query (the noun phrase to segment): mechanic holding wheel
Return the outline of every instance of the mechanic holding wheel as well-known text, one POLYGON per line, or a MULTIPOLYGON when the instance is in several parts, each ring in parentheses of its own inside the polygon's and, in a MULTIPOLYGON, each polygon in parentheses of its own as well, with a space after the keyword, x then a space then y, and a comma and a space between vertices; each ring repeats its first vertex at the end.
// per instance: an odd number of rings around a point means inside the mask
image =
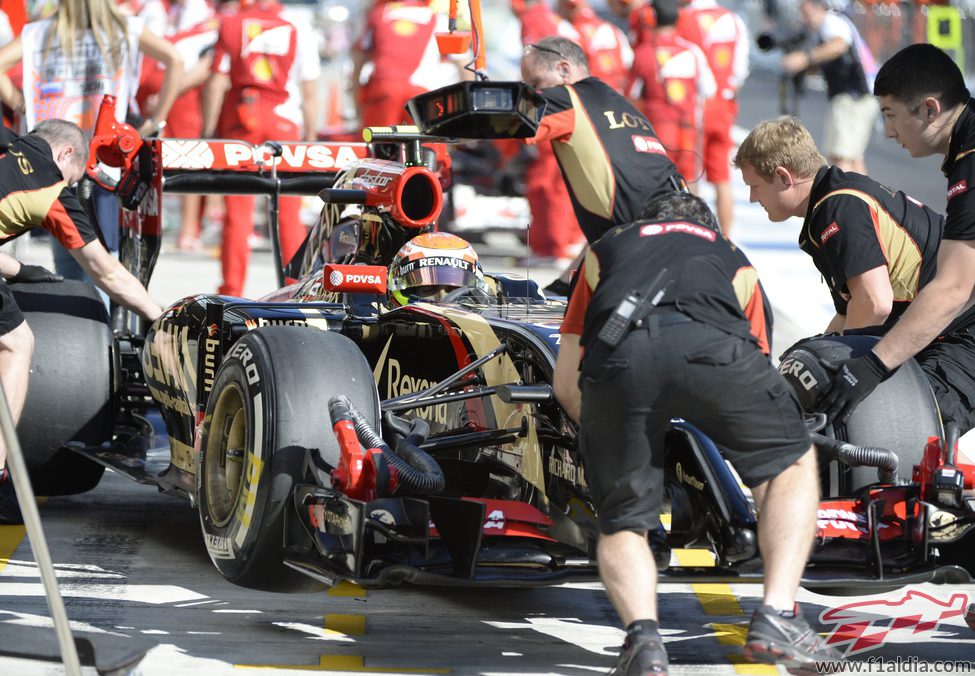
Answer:
POLYGON ((842 363, 821 402, 830 417, 845 421, 865 397, 904 361, 936 346, 940 355, 933 368, 945 374, 944 392, 936 392, 940 406, 943 398, 950 399, 941 415, 950 416, 967 431, 975 424, 975 361, 975 337, 967 329, 956 330, 975 300, 975 112, 975 107, 958 66, 947 54, 932 45, 918 44, 901 49, 882 66, 874 83, 874 94, 878 96, 887 136, 896 140, 915 158, 939 153, 945 157, 941 170, 948 179, 947 208, 943 237, 937 253, 936 274, 923 288, 893 328, 865 355, 842 363), (947 347, 935 344, 944 335, 947 347))
POLYGON ((758 276, 743 255, 721 234, 717 221, 704 202, 689 193, 672 193, 650 202, 642 220, 607 232, 588 252, 564 320, 554 379, 556 397, 580 426, 580 446, 599 521, 598 565, 607 593, 627 630, 625 643, 613 673, 622 676, 666 673, 669 660, 658 631, 656 593, 657 572, 646 534, 658 528, 663 493, 664 439, 671 418, 680 417, 695 425, 722 447, 745 484, 752 488, 758 507, 758 538, 765 566, 764 602, 752 617, 744 650, 747 659, 799 667, 841 658, 805 622, 794 600, 814 538, 819 496, 816 456, 794 391, 768 362, 769 326, 758 276))
MULTIPOLYGON (((586 55, 579 45, 563 37, 551 36, 526 46, 521 63, 522 79, 538 91, 546 102, 545 113, 530 144, 550 141, 562 172, 578 221, 590 245, 613 226, 629 223, 639 218, 646 203, 654 197, 683 188, 684 182, 656 135, 650 122, 622 95, 600 80, 591 76, 586 55)), ((573 264, 560 279, 567 284, 569 274, 576 268, 573 264)))
MULTIPOLYGON (((827 165, 806 128, 793 117, 783 117, 757 125, 742 143, 734 160, 751 192, 751 199, 760 203, 774 222, 794 216, 804 218, 798 244, 810 256, 829 287, 837 313, 826 328, 826 332, 882 334, 891 329, 919 293, 934 278, 945 219, 901 191, 895 191, 863 175, 827 165)), ((937 398, 943 421, 957 423, 963 433, 975 426, 975 412, 970 402, 975 401, 975 307, 961 312, 937 338, 915 355, 937 398)))
MULTIPOLYGON (((10 142, 0 155, 0 244, 35 228, 47 229, 71 254, 95 283, 114 300, 151 322, 163 312, 139 281, 127 271, 119 261, 108 253, 70 186, 84 175, 88 157, 88 143, 82 130, 73 123, 61 120, 44 120, 31 133, 10 142)), ((0 378, 16 424, 26 400, 34 338, 6 282, 0 280, 0 378)), ((12 483, 5 469, 6 449, 0 439, 0 523, 22 523, 12 483)), ((42 268, 18 264, 5 256, 0 259, 0 271, 5 277, 11 272, 10 281, 50 281, 48 272, 42 268)))

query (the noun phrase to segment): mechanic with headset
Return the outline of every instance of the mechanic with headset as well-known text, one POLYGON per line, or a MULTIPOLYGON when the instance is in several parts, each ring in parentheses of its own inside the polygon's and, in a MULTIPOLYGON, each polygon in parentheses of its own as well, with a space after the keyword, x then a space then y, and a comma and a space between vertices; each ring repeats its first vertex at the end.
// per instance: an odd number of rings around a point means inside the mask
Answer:
MULTIPOLYGON (((74 193, 68 188, 83 176, 88 157, 88 145, 82 129, 72 123, 61 120, 44 120, 30 133, 11 142, 0 157, 0 243, 37 228, 48 230, 71 254, 96 284, 116 301, 150 321, 158 317, 162 311, 139 281, 126 270, 119 261, 108 253, 74 193)), ((26 400, 34 338, 6 283, 0 280, 0 377, 16 424, 26 400)), ((12 484, 5 470, 6 449, 0 441, 0 523, 22 523, 12 484)), ((30 266, 23 266, 13 281, 24 281, 25 271, 35 282, 41 273, 30 266)))
POLYGON ((674 190, 676 181, 682 184, 682 179, 657 138, 651 123, 621 95, 605 83, 591 76, 585 54, 579 45, 562 37, 552 36, 526 46, 521 66, 523 80, 540 92, 546 102, 545 113, 530 144, 551 141, 564 176, 580 225, 590 245, 613 226, 631 222, 639 217, 646 202, 652 198, 674 190))
POLYGON ((663 491, 664 441, 670 418, 682 417, 720 444, 745 484, 752 488, 758 508, 758 538, 765 566, 764 602, 752 617, 744 650, 750 660, 809 667, 839 657, 805 622, 794 599, 815 536, 819 494, 816 456, 794 391, 770 364, 767 317, 756 271, 722 234, 712 213, 698 197, 676 192, 650 202, 642 220, 613 229, 592 245, 584 262, 562 326, 562 338, 554 376, 555 395, 580 426, 580 446, 599 521, 598 565, 607 593, 626 628, 627 638, 613 673, 621 676, 667 672, 667 655, 658 632, 656 594, 657 571, 646 535, 658 527, 663 491))
POLYGON ((467 241, 451 233, 436 232, 421 234, 406 242, 397 253, 389 267, 387 290, 392 305, 401 306, 414 302, 437 302, 443 300, 445 296, 460 289, 470 289, 472 293, 488 297, 487 286, 477 253, 467 241))
MULTIPOLYGON (((533 144, 527 151, 532 159, 524 169, 525 195, 531 214, 531 226, 528 241, 533 255, 552 259, 555 265, 564 264, 574 258, 583 247, 585 240, 578 223, 569 194, 550 143, 533 144)), ((554 11, 546 0, 511 0, 512 11, 520 21, 522 45, 527 45, 552 35, 559 35, 575 41, 579 41, 579 34, 573 26, 554 11)))
MULTIPOLYGON (((578 221, 590 245, 613 226, 631 222, 639 217, 646 202, 654 197, 683 188, 684 182, 656 135, 650 122, 622 95, 600 80, 591 76, 586 55, 579 45, 565 38, 552 36, 526 46, 521 63, 522 79, 538 91, 546 101, 545 112, 536 134, 528 143, 551 142, 563 175, 578 221)), ((567 291, 568 279, 574 265, 560 277, 567 291)))
MULTIPOLYGON (((865 332, 881 334, 892 328, 915 298, 935 277, 945 219, 901 191, 894 191, 868 177, 827 165, 806 128, 793 117, 782 117, 757 125, 741 144, 735 159, 753 199, 764 207, 772 221, 782 221, 794 216, 804 218, 798 244, 810 256, 829 287, 836 311, 825 332, 865 332)), ((957 315, 916 357, 934 391, 944 421, 958 423, 962 434, 975 426, 975 311, 973 307, 957 315)))

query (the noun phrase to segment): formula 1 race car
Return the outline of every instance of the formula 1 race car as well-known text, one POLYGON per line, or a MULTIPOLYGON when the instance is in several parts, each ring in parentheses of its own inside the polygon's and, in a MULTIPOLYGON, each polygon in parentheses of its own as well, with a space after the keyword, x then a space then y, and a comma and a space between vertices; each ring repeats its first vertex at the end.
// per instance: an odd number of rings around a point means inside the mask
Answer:
MULTIPOLYGON (((145 282, 151 275, 160 240, 158 207, 162 190, 216 192, 318 193, 326 205, 296 257, 280 270, 281 288, 260 301, 205 294, 182 299, 146 328, 125 317, 79 317, 75 299, 58 301, 47 289, 44 309, 26 308, 29 321, 64 322, 65 330, 38 331, 38 359, 21 438, 33 455, 33 480, 44 493, 91 489, 104 467, 186 497, 198 508, 204 541, 214 565, 230 582, 260 589, 293 590, 350 580, 368 587, 403 582, 455 585, 537 585, 595 573, 596 519, 576 441, 576 427, 553 397, 551 384, 565 302, 546 298, 531 281, 490 275, 489 291, 461 288, 440 302, 389 308, 385 294, 386 267, 403 242, 435 225, 442 203, 443 140, 411 130, 368 130, 363 144, 283 143, 257 148, 233 141, 142 140, 114 122, 93 139, 93 157, 122 167, 119 196, 127 207, 123 261, 145 282), (78 347, 72 355, 40 361, 62 353, 66 334, 78 347), (65 421, 56 431, 45 425, 53 418, 65 421)), ((935 401, 919 367, 909 362, 864 403, 844 429, 820 428, 824 495, 816 544, 802 584, 831 591, 891 588, 913 582, 970 582, 975 514, 975 466, 959 462, 942 432, 935 401)), ((649 536, 665 581, 747 581, 761 578, 754 504, 715 444, 687 421, 674 420, 667 434, 666 502, 670 526, 649 536), (676 549, 705 549, 714 565, 668 565, 676 549)), ((829 374, 823 364, 863 351, 867 338, 820 338, 798 344, 783 356, 780 369, 810 408, 829 374)), ((525 132, 496 118, 469 124, 482 137, 525 132)), ((537 117, 530 88, 508 88, 529 123, 537 117)))

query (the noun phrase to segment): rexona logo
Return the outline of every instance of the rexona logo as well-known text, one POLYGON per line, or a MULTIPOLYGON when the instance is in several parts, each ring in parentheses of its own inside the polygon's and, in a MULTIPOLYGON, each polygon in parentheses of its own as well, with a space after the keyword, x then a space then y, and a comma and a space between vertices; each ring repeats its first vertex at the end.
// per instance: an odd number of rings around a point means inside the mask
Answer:
POLYGON ((946 623, 957 624, 965 623, 975 629, 975 609, 966 593, 954 593, 946 600, 912 589, 905 593, 901 590, 893 600, 881 598, 852 603, 824 610, 819 617, 820 622, 828 627, 832 627, 826 640, 828 644, 844 652, 846 658, 876 649, 889 642, 915 643, 925 640, 924 636, 935 633, 941 625, 946 623))
POLYGON ((342 265, 328 264, 323 271, 323 286, 326 291, 351 292, 358 293, 386 293, 387 269, 382 266, 352 265, 342 265))

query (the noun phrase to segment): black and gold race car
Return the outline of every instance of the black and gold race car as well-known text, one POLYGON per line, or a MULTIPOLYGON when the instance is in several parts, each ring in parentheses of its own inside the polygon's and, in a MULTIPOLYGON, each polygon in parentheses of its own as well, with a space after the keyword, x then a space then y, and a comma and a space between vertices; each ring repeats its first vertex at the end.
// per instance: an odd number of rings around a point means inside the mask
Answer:
MULTIPOLYGON (((202 294, 182 299, 146 328, 118 311, 112 319, 99 315, 97 299, 81 290, 67 303, 39 285, 20 294, 30 322, 47 322, 53 329, 41 331, 28 408, 21 431, 38 490, 53 494, 88 490, 107 466, 136 480, 185 495, 198 508, 204 541, 214 565, 231 583, 286 591, 349 580, 368 586, 405 582, 468 585, 535 585, 595 574, 596 520, 576 442, 576 427, 553 397, 551 385, 565 300, 547 298, 527 280, 491 275, 489 290, 461 290, 441 302, 390 308, 384 300, 386 266, 406 239, 436 225, 450 158, 438 139, 407 130, 367 130, 367 143, 268 144, 259 148, 233 141, 141 140, 123 154, 109 132, 95 137, 93 155, 123 166, 120 198, 127 207, 122 259, 145 282, 152 272, 160 241, 158 209, 163 188, 171 192, 241 192, 269 194, 321 194, 325 208, 296 257, 280 270, 281 289, 260 300, 202 294)), ((820 530, 803 584, 830 589, 899 586, 913 581, 970 581, 975 469, 945 452, 936 405, 920 370, 909 364, 874 394, 846 428, 818 436, 824 467, 820 530), (839 437, 886 448, 857 447, 839 437)), ((666 581, 758 580, 761 574, 754 505, 716 446, 690 423, 675 419, 667 435, 666 498, 670 526, 649 536, 666 581), (671 549, 706 550, 710 565, 671 565, 671 549)), ((781 360, 781 369, 811 406, 826 375, 820 363, 863 349, 862 339, 819 339, 795 346, 781 360)), ((524 128, 493 120, 470 126, 481 135, 524 135, 524 128)))

